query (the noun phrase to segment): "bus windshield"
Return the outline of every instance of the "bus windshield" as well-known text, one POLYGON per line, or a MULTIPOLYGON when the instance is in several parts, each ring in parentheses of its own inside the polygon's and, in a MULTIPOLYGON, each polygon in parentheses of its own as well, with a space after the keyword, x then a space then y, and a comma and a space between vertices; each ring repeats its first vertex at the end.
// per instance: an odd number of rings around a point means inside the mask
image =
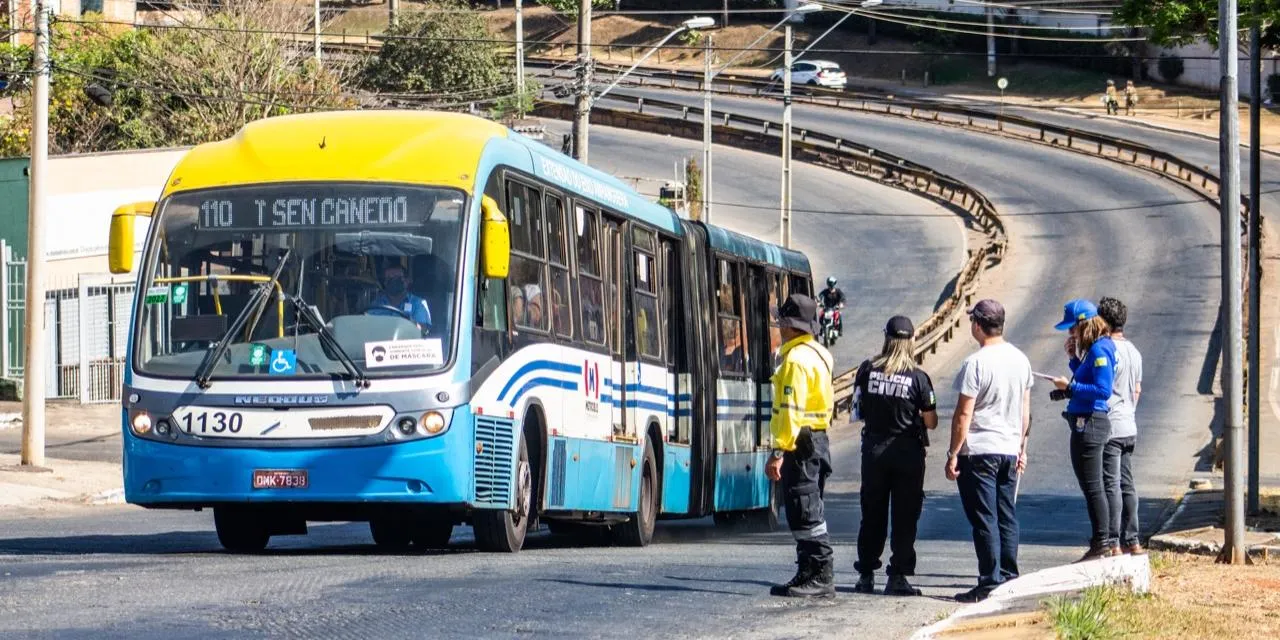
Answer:
POLYGON ((348 375, 352 361, 365 377, 420 375, 447 368, 451 357, 466 196, 460 190, 392 184, 323 182, 239 186, 179 193, 162 202, 153 229, 140 296, 135 359, 139 372, 168 377, 249 378, 264 376, 330 377, 348 375), (217 362, 205 361, 218 352, 217 362))

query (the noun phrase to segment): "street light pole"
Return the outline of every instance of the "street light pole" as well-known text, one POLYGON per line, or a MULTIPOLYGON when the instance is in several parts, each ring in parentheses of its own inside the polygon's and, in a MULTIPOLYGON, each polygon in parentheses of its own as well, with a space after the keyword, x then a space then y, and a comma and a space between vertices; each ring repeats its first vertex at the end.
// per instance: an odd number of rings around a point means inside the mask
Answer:
POLYGON ((792 156, 792 80, 791 75, 793 38, 792 27, 788 24, 785 28, 784 42, 783 103, 783 113, 781 138, 782 150, 782 174, 780 220, 782 247, 791 248, 792 156))
POLYGON ((1251 11, 1253 20, 1250 31, 1250 74, 1251 82, 1250 111, 1250 168, 1249 173, 1250 203, 1248 224, 1247 259, 1249 279, 1248 315, 1250 322, 1247 349, 1248 390, 1246 396, 1248 404, 1248 457, 1247 512, 1256 515, 1260 509, 1260 417, 1261 401, 1260 384, 1261 380, 1260 341, 1262 328, 1260 315, 1261 269, 1260 261, 1261 225, 1260 178, 1260 120, 1262 85, 1261 74, 1262 62, 1261 31, 1259 21, 1259 2, 1253 2, 1251 11))
POLYGON ((46 183, 48 153, 49 92, 51 67, 49 53, 49 12, 44 0, 35 0, 33 62, 32 116, 28 230, 28 252, 25 305, 25 336, 26 346, 23 388, 23 432, 21 454, 21 465, 40 467, 45 464, 45 368, 46 364, 45 285, 43 274, 46 258, 43 226, 47 222, 46 183))
POLYGON ((317 65, 320 65, 322 61, 321 42, 321 0, 314 0, 313 7, 313 22, 314 44, 314 55, 317 65))
POLYGON ((388 0, 389 20, 389 26, 393 27, 398 25, 400 9, 400 0, 388 0))
POLYGON ((572 130, 572 137, 574 158, 584 164, 588 162, 590 112, 592 99, 591 94, 591 20, 592 0, 580 0, 578 23, 578 90, 575 106, 575 118, 572 130))
POLYGON ((990 5, 986 5, 987 35, 987 71, 988 77, 994 77, 997 71, 996 58, 996 44, 994 32, 994 8, 990 5))
POLYGON ((516 41, 515 46, 516 100, 518 117, 523 119, 525 112, 524 108, 525 86, 524 53, 523 18, 522 9, 522 0, 515 0, 515 33, 516 41))
POLYGON ((1243 397, 1242 360, 1241 248, 1238 87, 1237 82, 1238 67, 1237 0, 1219 0, 1219 52, 1221 69, 1220 100, 1220 201, 1222 264, 1222 376, 1221 381, 1225 418, 1223 430, 1225 441, 1224 490, 1226 502, 1224 546, 1218 560, 1232 564, 1244 563, 1245 558, 1244 536, 1243 435, 1242 413, 1243 397))
POLYGON ((713 139, 712 132, 712 101, 711 84, 713 76, 712 71, 712 34, 706 34, 704 41, 703 119, 703 153, 702 176, 702 219, 705 224, 712 224, 712 146, 713 139))

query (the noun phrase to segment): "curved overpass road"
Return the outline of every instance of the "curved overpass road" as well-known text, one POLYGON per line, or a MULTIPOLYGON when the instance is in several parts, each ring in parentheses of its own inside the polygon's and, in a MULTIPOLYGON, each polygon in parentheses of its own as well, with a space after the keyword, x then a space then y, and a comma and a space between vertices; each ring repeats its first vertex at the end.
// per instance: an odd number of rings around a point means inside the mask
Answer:
MULTIPOLYGON (((264 556, 242 557, 220 554, 209 515, 107 507, 87 515, 49 519, 0 518, 0 635, 101 638, 294 636, 307 637, 619 637, 726 636, 774 638, 794 633, 793 605, 767 597, 767 586, 790 575, 793 557, 788 533, 733 535, 715 531, 709 520, 661 524, 656 545, 646 549, 572 548, 547 535, 535 536, 524 553, 513 556, 470 552, 470 531, 458 529, 452 551, 424 555, 375 554, 364 524, 316 524, 307 538, 280 538, 264 556)), ((857 305, 847 327, 879 326, 883 308, 922 317, 931 312, 938 294, 961 265, 963 236, 952 214, 912 195, 825 169, 797 166, 795 209, 902 213, 889 224, 879 217, 796 213, 796 241, 808 247, 818 273, 834 272, 851 287, 877 297, 875 306, 857 305)), ((765 238, 777 237, 778 162, 760 154, 718 148, 717 192, 726 203, 715 213, 718 223, 765 238)), ((654 135, 595 128, 592 153, 602 169, 626 176, 663 177, 678 157, 697 153, 697 143, 654 135)), ((876 626, 903 636, 950 605, 933 601, 888 603, 868 596, 850 596, 828 614, 850 609, 872 616, 896 611, 876 626)), ((844 362, 877 346, 876 333, 860 331, 836 350, 844 362)), ((847 514, 834 522, 846 539, 854 525, 847 514)), ((843 571, 852 558, 846 546, 840 550, 843 571)))

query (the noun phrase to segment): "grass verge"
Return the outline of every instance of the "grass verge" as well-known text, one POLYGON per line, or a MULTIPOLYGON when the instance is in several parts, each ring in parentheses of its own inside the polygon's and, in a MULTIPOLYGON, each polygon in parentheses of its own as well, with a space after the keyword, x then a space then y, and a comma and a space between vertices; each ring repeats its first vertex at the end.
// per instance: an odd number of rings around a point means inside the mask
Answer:
POLYGON ((1055 632, 1060 640, 1107 640, 1117 637, 1118 633, 1112 620, 1113 613, 1112 607, 1123 595, 1112 587, 1094 587, 1084 591, 1080 597, 1060 596, 1049 601, 1046 605, 1049 617, 1055 632))

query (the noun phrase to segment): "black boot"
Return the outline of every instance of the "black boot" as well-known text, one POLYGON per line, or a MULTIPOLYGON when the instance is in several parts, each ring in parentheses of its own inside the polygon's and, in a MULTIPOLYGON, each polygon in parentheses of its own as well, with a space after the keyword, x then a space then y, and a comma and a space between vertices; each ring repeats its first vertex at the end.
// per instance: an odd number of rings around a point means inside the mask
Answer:
POLYGON ((887 595, 904 596, 918 596, 923 595, 921 591, 911 585, 905 576, 898 574, 894 574, 889 576, 884 593, 887 595))
POLYGON ((815 597, 834 597, 835 590, 832 561, 829 560, 820 564, 820 568, 811 574, 805 582, 789 588, 786 596, 810 598, 815 597))
POLYGON ((854 592, 864 594, 875 594, 874 579, 874 573, 861 573, 858 581, 854 587, 854 592))
POLYGON ((797 560, 797 569, 796 573, 787 583, 771 587, 770 594, 776 596, 787 596, 790 589, 807 581, 813 571, 811 562, 809 558, 805 558, 797 560))

